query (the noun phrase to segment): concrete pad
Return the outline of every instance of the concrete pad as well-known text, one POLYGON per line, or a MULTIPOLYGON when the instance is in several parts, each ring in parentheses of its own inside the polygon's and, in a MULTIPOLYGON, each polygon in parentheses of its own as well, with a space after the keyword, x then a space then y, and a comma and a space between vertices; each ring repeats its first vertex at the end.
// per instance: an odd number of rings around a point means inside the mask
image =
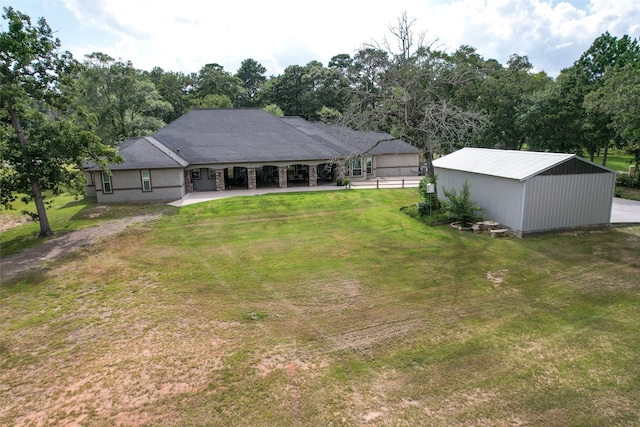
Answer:
MULTIPOLYGON (((338 186, 334 184, 325 183, 315 187, 303 186, 297 185, 285 188, 267 188, 252 190, 245 189, 218 191, 207 191, 188 193, 181 199, 167 203, 171 206, 179 207, 202 202, 219 199, 233 197, 259 196, 264 194, 294 192, 321 191, 333 191, 347 189, 343 186, 338 186)), ((385 188, 418 188, 420 181, 425 177, 419 176, 411 176, 403 177, 390 177, 360 181, 351 181, 350 188, 355 189, 375 189, 378 181, 380 189, 385 188)))
POLYGON ((640 202, 631 200, 618 198, 617 197, 613 199, 611 218, 611 224, 631 224, 636 223, 640 224, 640 202))
POLYGON ((277 193, 319 191, 333 191, 346 189, 343 187, 332 185, 322 185, 315 187, 304 187, 298 186, 283 188, 270 188, 251 190, 245 189, 218 191, 205 191, 188 193, 181 199, 167 203, 170 206, 180 207, 212 200, 234 197, 238 197, 257 196, 266 194, 277 193))

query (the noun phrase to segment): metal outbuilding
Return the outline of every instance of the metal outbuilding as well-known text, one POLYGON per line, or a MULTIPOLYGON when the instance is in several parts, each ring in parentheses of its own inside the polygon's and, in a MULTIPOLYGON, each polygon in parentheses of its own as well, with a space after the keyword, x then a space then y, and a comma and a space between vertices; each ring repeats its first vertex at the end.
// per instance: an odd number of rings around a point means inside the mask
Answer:
POLYGON ((483 209, 484 219, 497 221, 518 236, 592 226, 606 225, 610 223, 616 172, 586 160, 574 154, 552 153, 472 148, 464 148, 433 161, 434 169, 438 179, 438 194, 444 196, 443 189, 460 191, 466 179, 470 185, 471 196, 475 204, 483 209))

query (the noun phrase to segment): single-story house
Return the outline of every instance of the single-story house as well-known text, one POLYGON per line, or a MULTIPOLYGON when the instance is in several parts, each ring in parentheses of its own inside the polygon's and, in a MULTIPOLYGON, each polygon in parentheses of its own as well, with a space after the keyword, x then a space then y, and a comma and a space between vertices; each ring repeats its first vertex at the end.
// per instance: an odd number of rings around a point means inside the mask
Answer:
POLYGON ((518 236, 592 226, 607 225, 610 221, 614 193, 616 172, 572 154, 471 148, 464 148, 433 161, 434 171, 437 176, 438 195, 443 195, 443 189, 460 191, 466 179, 470 185, 471 197, 475 204, 483 209, 484 219, 497 221, 518 236))
POLYGON ((355 181, 379 177, 418 175, 420 150, 386 133, 354 131, 346 128, 307 121, 298 117, 275 117, 260 109, 216 109, 212 110, 192 110, 150 136, 129 139, 120 145, 119 151, 126 161, 120 164, 110 164, 107 171, 95 165, 87 165, 85 172, 88 180, 87 195, 101 202, 176 200, 193 191, 223 191, 229 188, 245 188, 249 190, 267 186, 284 187, 295 185, 313 186, 345 177, 355 181))

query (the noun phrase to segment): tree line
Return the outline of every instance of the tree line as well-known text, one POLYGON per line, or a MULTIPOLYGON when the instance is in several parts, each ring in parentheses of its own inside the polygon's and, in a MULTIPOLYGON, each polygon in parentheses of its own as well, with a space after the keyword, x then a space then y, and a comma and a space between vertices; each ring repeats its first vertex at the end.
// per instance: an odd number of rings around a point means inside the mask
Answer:
POLYGON ((118 161, 117 145, 125 139, 152 133, 194 108, 262 108, 276 115, 295 115, 311 120, 345 125, 356 129, 385 131, 423 150, 428 174, 433 177, 432 158, 463 146, 576 153, 592 158, 601 152, 604 164, 609 147, 622 148, 640 158, 640 45, 628 35, 618 38, 605 32, 571 65, 554 78, 535 70, 527 56, 513 54, 505 66, 494 59, 485 59, 471 46, 464 45, 449 53, 413 30, 415 21, 403 14, 389 29, 389 39, 364 46, 353 54, 337 54, 325 65, 318 61, 289 66, 279 75, 266 76, 266 68, 254 59, 246 58, 234 74, 217 63, 205 64, 197 73, 168 72, 157 66, 148 72, 134 68, 133 64, 97 51, 79 61, 63 50, 43 17, 33 24, 30 17, 8 6, 2 15, 6 22, 0 34, 0 107, 0 175, 1 203, 8 206, 17 192, 34 197, 43 236, 52 232, 41 224, 46 218, 41 191, 84 186, 77 172, 83 161, 110 162, 118 161))

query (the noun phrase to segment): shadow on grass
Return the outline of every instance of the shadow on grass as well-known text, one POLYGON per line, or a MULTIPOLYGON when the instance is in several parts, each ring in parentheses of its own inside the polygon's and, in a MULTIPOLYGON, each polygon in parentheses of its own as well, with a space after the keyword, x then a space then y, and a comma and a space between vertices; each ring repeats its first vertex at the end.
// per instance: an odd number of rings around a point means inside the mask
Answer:
POLYGON ((96 226, 106 221, 148 214, 172 215, 177 213, 178 209, 162 203, 99 204, 93 199, 72 200, 60 205, 53 204, 47 211, 48 218, 55 235, 50 238, 39 238, 39 223, 31 221, 4 231, 0 237, 0 257, 6 257, 24 250, 36 247, 51 239, 71 232, 96 226))

